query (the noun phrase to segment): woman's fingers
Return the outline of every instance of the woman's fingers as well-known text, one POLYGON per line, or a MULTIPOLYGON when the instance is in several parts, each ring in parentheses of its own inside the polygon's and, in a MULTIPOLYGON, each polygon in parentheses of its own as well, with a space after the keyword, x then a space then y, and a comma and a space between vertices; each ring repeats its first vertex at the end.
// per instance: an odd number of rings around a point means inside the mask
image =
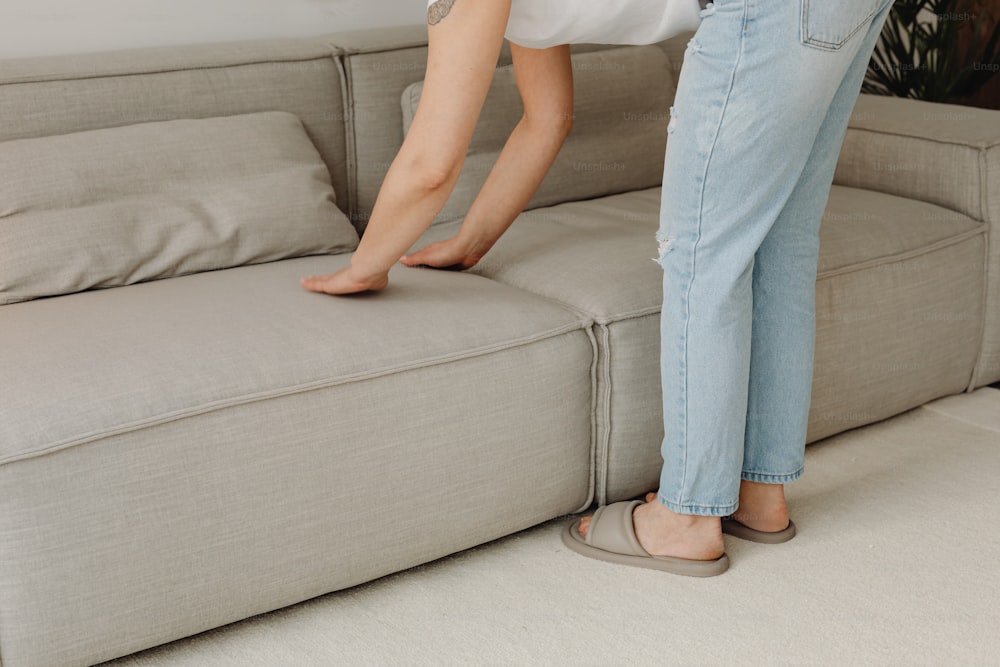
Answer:
POLYGON ((462 270, 471 267, 475 262, 469 263, 469 259, 463 249, 457 246, 453 238, 448 240, 432 243, 412 254, 401 257, 400 262, 407 266, 427 266, 442 269, 462 270))
POLYGON ((311 291, 333 295, 342 295, 370 291, 378 291, 384 289, 388 283, 388 274, 372 277, 360 278, 355 275, 350 266, 331 274, 303 278, 300 282, 304 288, 311 291))

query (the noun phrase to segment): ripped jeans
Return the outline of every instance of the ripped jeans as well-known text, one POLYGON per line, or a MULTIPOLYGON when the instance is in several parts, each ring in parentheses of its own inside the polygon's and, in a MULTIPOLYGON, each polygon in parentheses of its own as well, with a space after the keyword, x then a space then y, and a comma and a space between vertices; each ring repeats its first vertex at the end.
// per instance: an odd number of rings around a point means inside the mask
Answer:
POLYGON ((702 9, 702 22, 685 53, 669 124, 662 193, 658 262, 664 269, 661 344, 664 432, 659 500, 674 512, 724 517, 737 509, 740 479, 781 485, 802 475, 812 379, 815 326, 815 292, 820 220, 827 201, 839 152, 871 55, 893 0, 718 0, 702 9))

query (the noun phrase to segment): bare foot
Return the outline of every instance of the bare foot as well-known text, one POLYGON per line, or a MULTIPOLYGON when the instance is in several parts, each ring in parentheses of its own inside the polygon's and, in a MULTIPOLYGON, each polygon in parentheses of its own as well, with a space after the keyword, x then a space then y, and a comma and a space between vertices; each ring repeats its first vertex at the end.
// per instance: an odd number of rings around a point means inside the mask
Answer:
MULTIPOLYGON (((780 532, 789 526, 789 516, 784 494, 784 485, 776 484, 765 484, 746 481, 741 481, 741 485, 739 497, 739 507, 733 516, 739 522, 753 529, 765 532, 780 532)), ((656 500, 656 492, 646 493, 645 501, 650 502, 656 500)))
POLYGON ((745 481, 741 481, 739 497, 739 507, 732 517, 739 522, 753 529, 765 532, 774 532, 781 531, 788 527, 789 521, 788 509, 784 495, 784 485, 778 484, 767 484, 745 481))
MULTIPOLYGON (((719 558, 724 552, 724 547, 720 517, 700 516, 678 514, 670 510, 657 500, 655 494, 651 494, 652 500, 647 497, 647 503, 636 508, 633 514, 633 525, 640 544, 649 554, 656 556, 669 556, 699 560, 713 560, 719 558)), ((581 521, 579 530, 582 535, 586 536, 592 517, 584 517, 581 521)))

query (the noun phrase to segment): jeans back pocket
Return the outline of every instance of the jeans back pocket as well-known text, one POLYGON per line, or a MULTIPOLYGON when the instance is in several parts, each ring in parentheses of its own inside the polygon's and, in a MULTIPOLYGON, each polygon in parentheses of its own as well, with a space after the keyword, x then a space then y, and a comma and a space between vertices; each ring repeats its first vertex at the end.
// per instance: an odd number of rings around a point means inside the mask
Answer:
POLYGON ((801 30, 800 37, 802 44, 829 50, 838 50, 856 33, 871 22, 872 18, 894 0, 800 0, 800 8, 801 30))

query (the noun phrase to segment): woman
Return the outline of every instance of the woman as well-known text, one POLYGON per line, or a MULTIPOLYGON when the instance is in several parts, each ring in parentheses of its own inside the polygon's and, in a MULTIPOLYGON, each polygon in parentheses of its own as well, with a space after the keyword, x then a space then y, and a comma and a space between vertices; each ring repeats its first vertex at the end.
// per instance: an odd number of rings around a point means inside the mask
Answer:
MULTIPOLYGON (((577 552, 604 560, 694 576, 714 576, 728 569, 722 532, 761 542, 784 542, 796 533, 785 503, 784 486, 802 474, 812 375, 818 230, 846 127, 891 0, 719 0, 700 11, 701 23, 687 48, 668 129, 658 241, 664 277, 660 352, 664 426, 660 488, 645 500, 610 505, 568 527, 563 540, 577 552)), ((364 236, 349 267, 331 275, 303 280, 305 288, 332 294, 384 289, 394 262, 444 268, 473 266, 492 246, 532 196, 569 131, 572 108, 571 66, 566 41, 641 43, 665 38, 691 17, 693 0, 611 0, 583 5, 570 0, 438 0, 429 4, 429 57, 424 90, 411 130, 387 175, 364 236), (505 31, 511 40, 514 70, 526 110, 456 237, 400 258, 427 228, 452 191, 489 85, 505 31)))

